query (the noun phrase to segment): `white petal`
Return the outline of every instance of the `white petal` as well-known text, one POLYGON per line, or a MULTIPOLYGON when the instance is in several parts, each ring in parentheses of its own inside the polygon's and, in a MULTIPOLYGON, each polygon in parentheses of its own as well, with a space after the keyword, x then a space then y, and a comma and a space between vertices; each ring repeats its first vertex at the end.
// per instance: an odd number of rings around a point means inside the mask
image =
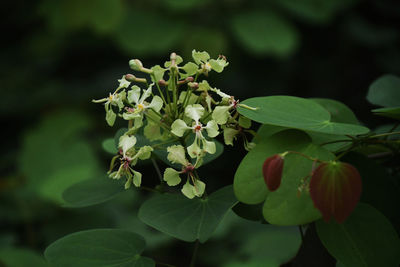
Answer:
POLYGON ((201 117, 203 116, 204 112, 204 108, 202 105, 198 104, 194 104, 192 105, 188 105, 185 109, 185 115, 190 118, 191 118, 197 122, 198 122, 201 117))
POLYGON ((214 120, 210 120, 207 124, 205 128, 206 128, 208 136, 212 138, 216 137, 219 133, 218 129, 218 125, 214 120))
POLYGON ((119 140, 119 148, 121 148, 123 152, 124 156, 129 149, 133 148, 137 141, 135 136, 132 136, 122 135, 119 140))
POLYGON ((225 124, 230 116, 230 115, 229 111, 231 107, 229 106, 216 106, 212 114, 212 118, 220 125, 225 124))
POLYGON ((169 154, 168 153, 167 159, 172 163, 178 163, 182 165, 187 165, 188 162, 185 155, 185 151, 183 146, 179 145, 168 146, 167 150, 169 154))
POLYGON ((157 96, 154 96, 151 102, 148 107, 148 108, 152 108, 154 111, 159 112, 161 109, 163 105, 163 101, 160 96, 155 95, 157 96))
POLYGON ((200 155, 202 151, 198 144, 197 139, 197 135, 195 139, 195 140, 192 145, 191 145, 188 147, 187 148, 188 153, 191 158, 195 158, 199 156, 200 155))
POLYGON ((141 89, 138 86, 134 85, 130 88, 132 89, 128 91, 128 96, 127 98, 129 103, 133 103, 137 104, 139 101, 140 93, 141 89))
POLYGON ((152 93, 152 87, 154 84, 153 82, 143 93, 139 101, 139 103, 143 103, 145 99, 147 99, 152 93))

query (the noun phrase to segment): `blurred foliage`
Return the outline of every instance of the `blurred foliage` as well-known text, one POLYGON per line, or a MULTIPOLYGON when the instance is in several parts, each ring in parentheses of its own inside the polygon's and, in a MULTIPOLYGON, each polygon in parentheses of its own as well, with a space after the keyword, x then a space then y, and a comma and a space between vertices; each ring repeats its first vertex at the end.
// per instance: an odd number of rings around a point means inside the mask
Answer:
MULTIPOLYGON (((2 103, 0 110, 2 121, 3 142, 0 169, 0 265, 13 266, 26 266, 25 261, 45 267, 41 254, 50 243, 66 234, 87 229, 111 227, 132 230, 145 238, 147 243, 146 256, 157 255, 156 261, 173 263, 179 266, 187 266, 193 247, 146 227, 137 217, 138 208, 149 197, 145 191, 127 191, 108 202, 87 208, 75 209, 62 207, 62 192, 70 186, 88 179, 104 177, 110 155, 101 150, 103 140, 113 137, 110 130, 104 126, 104 111, 89 101, 111 91, 122 73, 128 70, 128 59, 141 58, 146 66, 165 60, 164 56, 174 51, 188 59, 192 49, 209 51, 213 58, 222 53, 228 57, 230 65, 218 81, 210 74, 212 84, 241 99, 264 95, 287 94, 308 97, 324 97, 339 100, 351 107, 360 121, 370 127, 393 123, 390 118, 373 117, 369 111, 372 106, 365 99, 369 84, 384 73, 400 74, 400 2, 392 0, 383 1, 363 0, 224 0, 218 1, 180 0, 96 0, 26 1, 18 0, 4 3, 1 11, 3 35, 0 68, 2 103), (183 256, 179 259, 173 256, 179 250, 183 256)), ((291 260, 296 254, 300 241, 298 232, 293 228, 276 228, 272 226, 243 220, 230 211, 211 240, 199 250, 199 266, 259 266, 261 262, 276 266, 291 260)), ((210 192, 232 183, 233 176, 245 150, 228 148, 223 155, 201 171, 201 177, 207 177, 210 192)), ((156 173, 149 165, 141 166, 148 186, 157 180, 156 173)), ((380 211, 391 219, 399 233, 399 219, 392 209, 384 209, 380 211)), ((385 171, 385 175, 393 175, 392 191, 399 189, 398 174, 385 171)), ((388 198, 374 207, 380 210, 388 198)))

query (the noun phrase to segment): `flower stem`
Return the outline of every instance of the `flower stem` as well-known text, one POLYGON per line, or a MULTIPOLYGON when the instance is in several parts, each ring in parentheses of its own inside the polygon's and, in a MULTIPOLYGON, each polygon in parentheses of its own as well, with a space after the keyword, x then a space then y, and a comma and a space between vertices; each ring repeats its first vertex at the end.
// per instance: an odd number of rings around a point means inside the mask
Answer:
POLYGON ((199 246, 199 242, 200 241, 196 240, 194 250, 192 256, 191 262, 190 263, 190 267, 194 267, 195 265, 196 260, 198 252, 199 246))

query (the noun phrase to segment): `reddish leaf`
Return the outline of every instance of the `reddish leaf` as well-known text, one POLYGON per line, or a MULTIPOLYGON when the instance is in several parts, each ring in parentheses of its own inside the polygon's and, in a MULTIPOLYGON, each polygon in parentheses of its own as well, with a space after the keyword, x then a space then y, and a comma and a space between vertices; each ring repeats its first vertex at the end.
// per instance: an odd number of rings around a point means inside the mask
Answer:
POLYGON ((335 218, 338 223, 344 222, 354 209, 359 201, 362 189, 362 183, 361 178, 357 169, 348 163, 338 162, 330 162, 319 165, 313 173, 310 183, 310 195, 316 208, 320 210, 325 221, 329 222, 332 216, 335 218))
POLYGON ((267 186, 270 191, 275 191, 280 185, 282 176, 283 166, 284 160, 282 156, 278 155, 274 155, 266 159, 263 165, 263 172, 264 180, 267 186))

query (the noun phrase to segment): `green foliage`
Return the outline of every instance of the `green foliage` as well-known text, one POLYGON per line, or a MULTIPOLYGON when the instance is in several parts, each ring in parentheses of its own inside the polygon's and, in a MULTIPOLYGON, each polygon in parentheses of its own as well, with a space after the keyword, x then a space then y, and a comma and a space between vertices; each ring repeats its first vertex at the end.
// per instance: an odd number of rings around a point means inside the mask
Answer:
POLYGON ((242 161, 236 172, 234 180, 234 191, 239 201, 249 204, 256 204, 264 201, 263 214, 265 219, 271 224, 284 225, 293 225, 304 224, 315 220, 321 217, 319 211, 314 206, 308 194, 304 193, 299 196, 297 191, 302 179, 306 178, 310 173, 312 165, 311 161, 298 155, 286 155, 285 160, 281 185, 275 192, 269 192, 264 182, 262 171, 262 165, 266 158, 273 155, 287 151, 297 151, 310 156, 325 160, 333 159, 333 155, 328 151, 318 146, 312 144, 309 136, 302 132, 294 130, 289 130, 277 133, 260 141, 253 150, 248 153, 242 161))
POLYGON ((355 210, 343 224, 338 224, 334 222, 326 223, 321 220, 317 222, 317 231, 322 243, 333 256, 346 266, 380 266, 384 263, 385 266, 397 266, 400 262, 400 240, 395 230, 389 221, 378 211, 369 205, 360 203, 355 210))
POLYGON ((92 149, 86 141, 80 135, 91 126, 87 117, 80 113, 71 111, 61 111, 53 114, 45 118, 38 127, 26 133, 23 140, 23 148, 21 153, 19 165, 23 174, 27 176, 27 186, 41 198, 59 203, 63 203, 61 195, 64 190, 75 183, 97 176, 99 173, 99 165, 96 157, 92 149))
POLYGON ((282 57, 282 56, 286 56, 294 52, 298 45, 298 34, 296 29, 292 26, 290 22, 283 18, 279 14, 272 12, 267 12, 253 11, 251 12, 244 12, 236 16, 232 19, 231 26, 237 41, 254 54, 270 54, 282 57))
POLYGON ((261 123, 284 127, 293 128, 309 131, 321 133, 343 135, 355 135, 368 133, 369 129, 365 127, 357 125, 344 123, 339 123, 330 121, 331 117, 328 111, 314 101, 306 99, 290 96, 269 96, 267 97, 258 97, 248 99, 242 102, 243 104, 259 108, 256 110, 252 110, 239 107, 239 112, 243 115, 253 120, 261 123))
POLYGON ((2 248, 0 251, 0 265, 4 264, 4 266, 17 267, 35 266, 36 267, 49 267, 49 266, 41 255, 31 250, 18 248, 2 248))
POLYGON ((145 242, 143 238, 135 233, 123 230, 113 229, 95 229, 74 233, 66 236, 52 243, 45 251, 45 257, 49 263, 55 266, 65 267, 70 266, 84 267, 105 266, 137 266, 150 267, 155 266, 154 260, 140 255, 143 251, 145 247, 145 242))
POLYGON ((66 203, 64 206, 77 208, 82 207, 90 206, 105 202, 115 197, 124 190, 121 183, 117 183, 111 180, 106 176, 101 176, 94 179, 85 180, 75 184, 68 188, 63 192, 62 197, 66 203))
POLYGON ((139 218, 145 223, 156 229, 174 237, 186 241, 191 242, 198 240, 203 243, 209 239, 226 213, 236 202, 231 185, 218 190, 207 197, 203 199, 196 198, 194 199, 189 199, 179 194, 162 194, 154 197, 144 203, 139 210, 139 218))
POLYGON ((386 107, 400 107, 400 78, 396 76, 392 75, 384 75, 376 80, 370 85, 369 90, 367 96, 367 100, 372 104, 381 106, 386 107))

